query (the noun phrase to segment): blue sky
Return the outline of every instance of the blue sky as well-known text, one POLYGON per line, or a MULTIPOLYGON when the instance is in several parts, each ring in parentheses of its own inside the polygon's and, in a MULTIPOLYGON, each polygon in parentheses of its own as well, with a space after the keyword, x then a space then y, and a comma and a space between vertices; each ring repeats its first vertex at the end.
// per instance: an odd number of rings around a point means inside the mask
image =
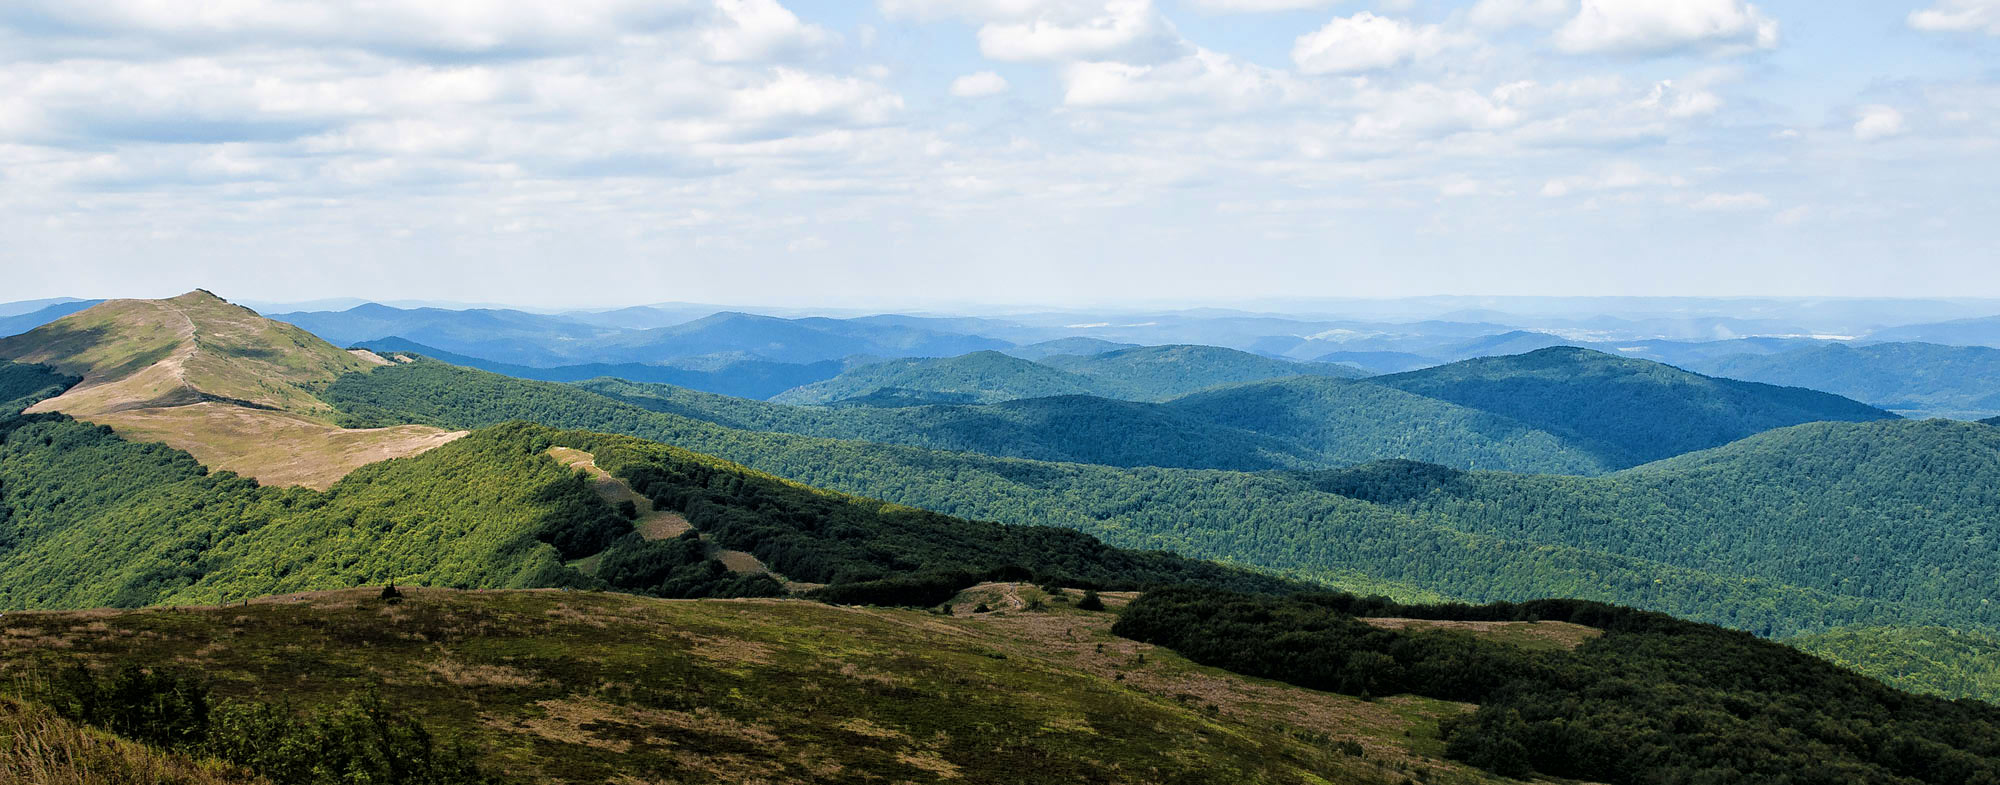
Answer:
POLYGON ((15 0, 0 7, 0 248, 12 298, 168 294, 200 285, 238 298, 413 297, 571 306, 686 301, 816 304, 1228 302, 1253 298, 1440 294, 1999 295, 2000 0, 1476 0, 876 0, 495 0, 481 3, 386 0, 15 0))

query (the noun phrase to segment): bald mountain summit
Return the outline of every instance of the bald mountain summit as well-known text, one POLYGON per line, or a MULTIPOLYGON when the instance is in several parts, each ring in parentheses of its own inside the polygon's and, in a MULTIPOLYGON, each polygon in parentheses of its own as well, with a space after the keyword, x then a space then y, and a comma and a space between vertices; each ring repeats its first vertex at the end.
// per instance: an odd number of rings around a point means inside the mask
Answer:
POLYGON ((947 321, 729 318, 638 330, 692 351, 847 341, 947 356, 864 362, 766 401, 639 379, 534 380, 468 367, 468 358, 413 342, 343 347, 198 290, 169 300, 104 300, 0 341, 0 658, 0 779, 73 783, 145 781, 311 783, 1070 783, 1863 783, 2000 785, 2000 684, 1994 667, 2000 430, 1983 423, 1908 420, 1830 393, 1724 379, 1570 346, 1381 375, 1200 345, 1127 346, 1071 340, 1016 355, 938 337, 947 321))

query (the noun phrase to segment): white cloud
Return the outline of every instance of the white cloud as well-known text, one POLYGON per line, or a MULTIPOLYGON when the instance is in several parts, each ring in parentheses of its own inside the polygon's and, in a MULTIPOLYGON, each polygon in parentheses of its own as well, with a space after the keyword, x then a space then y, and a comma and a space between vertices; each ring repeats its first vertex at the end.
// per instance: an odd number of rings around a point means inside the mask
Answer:
POLYGON ((1213 13, 1250 13, 1304 10, 1325 7, 1339 3, 1342 0, 1190 0, 1188 4, 1197 9, 1213 13))
POLYGON ((1009 90, 1009 83, 998 74, 992 71, 982 71, 957 77, 949 87, 950 94, 960 97, 984 97, 998 94, 1009 90))
POLYGON ((1437 25, 1413 25, 1404 21, 1363 12, 1351 17, 1336 17, 1320 29, 1297 38, 1291 57, 1301 71, 1309 74, 1350 73, 1382 69, 1434 55, 1457 42, 1437 25))
POLYGON ((1746 192, 1744 193, 1710 193, 1695 201, 1690 205, 1691 209, 1706 211, 1741 211, 1766 209, 1770 206, 1770 199, 1761 193, 1746 192))
POLYGON ((1693 48, 1728 50, 1749 48, 1768 49, 1777 46, 1778 23, 1744 0, 1583 0, 1579 13, 1556 32, 1555 41, 1559 49, 1574 53, 1657 54, 1693 48))
POLYGON ((1431 84, 1417 84, 1403 89, 1381 91, 1365 90, 1358 101, 1366 107, 1355 119, 1349 131, 1351 136, 1364 139, 1407 138, 1447 135, 1472 130, 1493 130, 1511 126, 1520 121, 1520 112, 1506 104, 1503 99, 1466 89, 1443 87, 1431 84))
POLYGON ((1621 162, 1607 166, 1597 173, 1553 179, 1544 184, 1541 193, 1544 197, 1560 197, 1581 193, 1629 190, 1650 187, 1684 187, 1687 183, 1685 179, 1676 175, 1663 175, 1637 165, 1621 162))
POLYGON ((1855 137, 1863 141, 1870 141, 1902 135, 1906 130, 1906 123, 1904 115, 1894 107, 1883 105, 1869 105, 1861 108, 1858 113, 1858 118, 1852 127, 1855 137))
POLYGON ((1984 32, 1990 35, 2000 35, 2000 0, 1940 0, 1932 7, 1912 12, 1907 19, 1909 25, 1915 29, 1936 32, 1984 32))
POLYGON ((1193 54, 1165 63, 1146 65, 1112 62, 1087 62, 1070 65, 1063 73, 1065 105, 1086 107, 1124 107, 1196 101, 1219 107, 1246 108, 1279 104, 1296 95, 1299 89, 1287 74, 1199 48, 1193 54))
POLYGON ((1157 61, 1177 55, 1186 48, 1173 27, 1147 0, 1105 0, 1093 3, 1054 3, 1034 14, 982 24, 977 34, 981 53, 994 60, 1061 62, 1081 60, 1114 59, 1130 61, 1157 61))
POLYGON ((785 53, 825 45, 833 36, 817 26, 805 24, 794 14, 774 0, 715 0, 717 23, 702 32, 701 37, 710 59, 723 62, 763 61, 785 53))
POLYGON ((1569 17, 1575 6, 1575 0, 1479 0, 1468 13, 1468 21, 1477 26, 1500 29, 1526 25, 1535 26, 1554 26, 1569 17))

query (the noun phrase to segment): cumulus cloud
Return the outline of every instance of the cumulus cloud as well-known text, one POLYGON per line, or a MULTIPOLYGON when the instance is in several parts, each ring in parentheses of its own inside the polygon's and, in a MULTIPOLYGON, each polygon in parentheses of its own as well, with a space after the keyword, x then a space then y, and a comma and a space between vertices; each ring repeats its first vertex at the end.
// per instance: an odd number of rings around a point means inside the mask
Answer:
POLYGON ((1560 49, 1573 53, 1656 54, 1696 48, 1715 50, 1775 48, 1778 40, 1778 22, 1743 0, 1583 0, 1578 14, 1556 31, 1555 42, 1560 49))
POLYGON ((1894 107, 1883 105, 1869 105, 1861 108, 1852 129, 1856 138, 1863 141, 1872 141, 1902 135, 1907 130, 1904 114, 1894 107))
POLYGON ((1252 64, 1209 50, 1199 49, 1185 57, 1159 64, 1133 64, 1118 62, 1081 62, 1066 68, 1062 74, 1065 104, 1082 107, 1125 107, 1196 101, 1212 106, 1240 108, 1277 105, 1296 95, 1299 89, 1284 72, 1252 64))
POLYGON ((981 71, 956 78, 949 87, 949 91, 952 95, 960 97, 981 97, 999 94, 1009 89, 1009 83, 998 74, 992 71, 981 71))
POLYGON ((1350 73, 1383 69, 1434 55, 1456 42, 1437 25, 1414 25, 1405 21, 1362 12, 1351 17, 1337 17, 1318 30, 1297 38, 1291 57, 1301 71, 1309 74, 1350 73))
POLYGON ((1913 11, 1907 18, 1908 24, 1915 29, 1936 32, 1982 32, 1992 35, 2000 35, 2000 0, 1940 0, 1930 8, 1913 11))
POLYGON ((1479 0, 1470 10, 1467 18, 1472 24, 1482 27, 1501 29, 1526 25, 1539 26, 1554 26, 1570 16, 1575 8, 1575 0, 1479 0))
POLYGON ((1651 187, 1682 187, 1688 184, 1682 176, 1661 174, 1641 166, 1622 162, 1610 165, 1595 173, 1552 179, 1546 182, 1541 190, 1543 196, 1552 198, 1584 193, 1627 190, 1651 187))
POLYGON ((1302 10, 1318 8, 1334 5, 1342 0, 1190 0, 1189 4, 1198 9, 1213 13, 1251 13, 1302 10))
POLYGON ((1689 205, 1691 209, 1706 211, 1742 211, 1766 209, 1770 206, 1770 199, 1761 193, 1746 192, 1744 193, 1715 193, 1707 194, 1689 205))
POLYGON ((1171 24, 1155 10, 1149 0, 1106 0, 1100 3, 1056 4, 1032 16, 989 22, 978 30, 977 37, 981 53, 994 60, 1059 62, 1092 59, 1115 59, 1129 61, 1156 61, 1180 54, 1185 48, 1171 24))

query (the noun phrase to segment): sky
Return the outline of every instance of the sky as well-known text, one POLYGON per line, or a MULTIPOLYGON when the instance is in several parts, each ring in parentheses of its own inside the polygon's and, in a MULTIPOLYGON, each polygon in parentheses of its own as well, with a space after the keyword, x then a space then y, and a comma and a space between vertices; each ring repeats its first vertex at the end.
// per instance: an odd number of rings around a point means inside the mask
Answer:
POLYGON ((201 286, 233 299, 417 298, 602 307, 665 301, 789 304, 1231 302, 1263 298, 1500 295, 2000 296, 2000 0, 564 0, 4 0, 0 19, 0 298, 162 296, 201 286))

